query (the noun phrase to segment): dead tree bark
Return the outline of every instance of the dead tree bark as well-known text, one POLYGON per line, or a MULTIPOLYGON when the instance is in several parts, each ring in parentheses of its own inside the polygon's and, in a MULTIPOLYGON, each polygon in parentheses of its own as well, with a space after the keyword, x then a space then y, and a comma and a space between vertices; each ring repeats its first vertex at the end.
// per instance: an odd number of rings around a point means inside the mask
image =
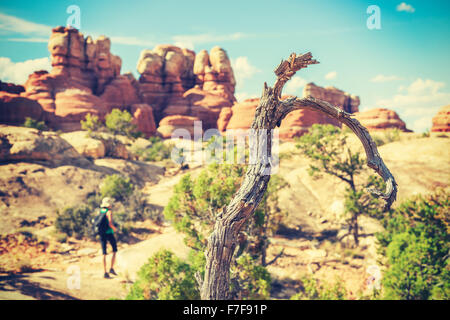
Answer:
POLYGON ((367 157, 368 166, 375 170, 384 180, 386 184, 386 189, 385 193, 375 190, 370 191, 383 198, 388 209, 396 198, 397 186, 395 180, 378 153, 376 145, 366 129, 348 113, 326 102, 310 97, 281 100, 281 94, 284 84, 299 70, 317 62, 310 53, 297 56, 294 52, 287 60, 283 60, 275 71, 277 79, 273 88, 269 87, 265 82, 259 105, 256 109, 255 117, 251 127, 252 131, 250 142, 250 156, 257 161, 249 163, 242 185, 226 208, 218 215, 214 229, 209 238, 206 253, 205 277, 201 283, 201 298, 207 300, 221 300, 229 298, 229 280, 230 266, 237 243, 237 237, 243 225, 254 212, 261 200, 269 182, 270 176, 272 153, 272 132, 275 127, 280 126, 282 119, 293 110, 302 109, 308 109, 322 112, 347 125, 359 138, 364 146, 367 157))

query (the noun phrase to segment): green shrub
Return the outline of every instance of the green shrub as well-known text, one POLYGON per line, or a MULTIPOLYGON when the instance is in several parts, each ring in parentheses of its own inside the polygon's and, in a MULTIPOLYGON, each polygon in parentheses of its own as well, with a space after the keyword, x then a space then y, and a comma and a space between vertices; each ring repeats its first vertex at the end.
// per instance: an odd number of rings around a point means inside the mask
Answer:
POLYGON ((131 288, 126 298, 128 300, 190 300, 199 299, 200 295, 195 283, 194 272, 191 266, 175 256, 171 251, 165 250, 160 250, 151 257, 147 263, 142 266, 138 273, 138 278, 131 288))
POLYGON ((450 275, 448 263, 448 255, 450 248, 449 226, 450 198, 448 192, 441 189, 428 196, 419 196, 404 202, 384 220, 385 231, 377 235, 381 248, 381 252, 386 256, 386 268, 382 281, 385 298, 390 299, 420 300, 425 299, 447 299, 450 295, 450 275))
POLYGON ((88 131, 89 134, 100 131, 103 126, 103 125, 100 120, 99 122, 99 117, 95 115, 87 114, 84 121, 82 119, 80 122, 82 130, 84 130, 88 131))
POLYGON ((26 119, 23 125, 25 127, 32 128, 36 129, 40 131, 44 131, 47 130, 47 126, 46 126, 44 121, 38 121, 29 117, 26 117, 26 119))
POLYGON ((291 297, 291 300, 343 300, 347 299, 347 292, 340 279, 337 279, 334 285, 326 284, 319 284, 318 280, 311 277, 305 277, 302 279, 303 291, 291 297))
POLYGON ((102 197, 109 197, 113 198, 118 201, 123 201, 127 199, 132 193, 134 188, 133 184, 130 182, 130 178, 125 178, 118 174, 114 174, 108 176, 104 178, 100 186, 100 193, 102 197))
MULTIPOLYGON (((213 230, 217 214, 227 206, 233 196, 238 189, 244 176, 245 166, 212 163, 194 179, 188 174, 182 177, 174 189, 174 193, 164 211, 165 218, 173 222, 176 231, 184 233, 185 237, 184 241, 193 251, 190 261, 196 271, 204 272, 205 260, 202 256, 207 244, 207 238, 213 230)), ((250 257, 252 269, 258 275, 257 279, 262 281, 266 278, 258 278, 268 264, 274 261, 266 262, 266 251, 269 244, 269 236, 276 232, 284 215, 278 207, 277 190, 287 184, 281 178, 274 176, 271 180, 262 200, 251 219, 243 227, 239 235, 238 248, 231 264, 234 269, 231 280, 235 296, 251 299, 264 296, 269 287, 270 281, 260 288, 250 278, 248 283, 243 281, 250 271, 244 268, 241 262, 250 257)))
POLYGON ((100 138, 96 133, 107 132, 111 133, 115 135, 124 135, 133 138, 137 138, 143 135, 138 131, 136 125, 132 123, 133 119, 132 115, 126 110, 122 111, 120 109, 114 108, 110 113, 105 116, 105 122, 100 121, 98 116, 89 114, 86 115, 85 120, 80 121, 82 129, 87 131, 90 136, 94 138, 100 138))
POLYGON ((137 137, 134 133, 136 130, 136 126, 132 122, 133 119, 131 114, 127 110, 122 111, 118 109, 113 109, 105 118, 105 123, 106 127, 110 132, 114 134, 118 134, 133 137, 137 137))
POLYGON ((171 158, 172 149, 173 147, 165 145, 161 138, 157 137, 150 137, 149 140, 152 143, 148 147, 134 150, 134 153, 138 155, 140 161, 160 161, 171 158))
POLYGON ((402 132, 398 129, 396 128, 394 129, 386 130, 384 134, 385 142, 385 143, 389 143, 397 141, 401 140, 400 139, 400 132, 402 132))
POLYGON ((92 213, 92 208, 85 206, 81 206, 77 208, 67 207, 61 211, 63 212, 57 211, 57 215, 55 223, 55 227, 57 231, 61 232, 69 236, 74 236, 79 239, 84 236, 88 237, 90 234, 91 220, 93 216, 92 213))
POLYGON ((428 128, 426 131, 422 133, 421 137, 424 138, 429 138, 430 136, 430 132, 428 128))
POLYGON ((231 269, 231 294, 234 295, 233 299, 244 300, 261 300, 268 299, 270 295, 271 281, 270 275, 266 268, 261 265, 256 261, 247 253, 240 255, 231 269))

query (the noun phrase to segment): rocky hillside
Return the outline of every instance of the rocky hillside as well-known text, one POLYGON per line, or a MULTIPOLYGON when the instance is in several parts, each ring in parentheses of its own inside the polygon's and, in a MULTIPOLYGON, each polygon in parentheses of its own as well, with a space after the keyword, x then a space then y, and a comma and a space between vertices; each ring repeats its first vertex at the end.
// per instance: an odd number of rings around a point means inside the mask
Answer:
MULTIPOLYGON (((160 247, 170 248, 181 257, 186 257, 186 250, 181 237, 168 225, 156 226, 149 221, 135 224, 132 242, 120 242, 117 266, 119 277, 105 283, 101 276, 101 256, 97 243, 69 238, 66 243, 60 244, 52 236, 53 223, 56 209, 83 203, 89 194, 98 191, 100 182, 107 174, 120 173, 130 178, 144 194, 151 205, 160 210, 168 203, 174 187, 184 173, 166 176, 164 167, 155 163, 138 161, 89 153, 84 155, 78 151, 81 138, 76 135, 59 135, 49 132, 40 132, 34 129, 2 126, 0 130, 1 151, 0 178, 0 232, 3 236, 2 266, 12 259, 26 255, 30 260, 28 267, 43 268, 43 271, 30 274, 26 283, 14 277, 2 277, 2 287, 11 289, 7 296, 17 293, 16 297, 24 297, 69 299, 73 298, 106 299, 112 296, 123 297, 126 293, 126 285, 134 278, 139 267, 160 247), (68 290, 66 268, 74 263, 81 268, 83 277, 82 290, 68 290), (36 242, 20 239, 24 227, 37 236, 50 242, 36 242)), ((361 246, 356 249, 336 240, 345 231, 343 219, 343 197, 345 185, 337 179, 326 175, 319 179, 312 179, 307 172, 309 161, 296 150, 294 142, 285 142, 280 145, 281 162, 278 173, 289 185, 279 191, 280 207, 288 214, 284 221, 285 228, 272 238, 268 253, 269 261, 283 249, 285 253, 269 268, 273 281, 272 298, 287 298, 299 290, 299 279, 305 275, 312 275, 324 281, 333 282, 338 277, 343 280, 352 297, 357 297, 357 292, 364 289, 368 275, 366 269, 377 262, 377 257, 374 233, 381 230, 380 224, 372 218, 361 218, 361 246)), ((450 139, 446 136, 421 137, 412 133, 402 133, 397 141, 382 145, 378 150, 399 183, 398 203, 413 195, 427 193, 438 187, 450 187, 450 139)), ((361 145, 355 136, 349 140, 352 149, 362 151, 361 145)), ((185 172, 195 176, 203 168, 198 166, 185 172)), ((383 136, 383 132, 374 132, 374 136, 383 136)))

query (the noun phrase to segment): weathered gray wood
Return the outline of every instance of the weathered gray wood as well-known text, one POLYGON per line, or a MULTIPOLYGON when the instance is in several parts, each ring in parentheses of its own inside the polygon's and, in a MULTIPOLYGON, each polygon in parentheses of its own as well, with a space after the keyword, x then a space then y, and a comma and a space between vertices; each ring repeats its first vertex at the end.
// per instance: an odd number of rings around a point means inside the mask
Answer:
POLYGON ((292 111, 303 108, 323 112, 345 124, 357 135, 363 144, 367 155, 368 166, 375 170, 386 182, 386 192, 371 191, 386 201, 387 208, 396 200, 397 185, 393 176, 385 165, 378 152, 376 146, 367 130, 355 119, 351 115, 328 103, 311 97, 301 99, 295 98, 280 100, 283 86, 297 71, 310 65, 318 63, 309 52, 298 56, 294 53, 287 60, 283 60, 275 70, 277 78, 273 89, 265 83, 260 101, 255 113, 255 117, 251 127, 254 134, 250 146, 252 158, 257 160, 249 164, 242 185, 226 208, 217 217, 214 229, 209 238, 206 253, 205 277, 201 283, 201 298, 207 300, 221 300, 229 298, 229 280, 230 266, 237 243, 237 237, 243 225, 254 212, 261 200, 269 182, 271 166, 267 159, 271 159, 272 132, 275 127, 280 125, 283 118, 292 111))

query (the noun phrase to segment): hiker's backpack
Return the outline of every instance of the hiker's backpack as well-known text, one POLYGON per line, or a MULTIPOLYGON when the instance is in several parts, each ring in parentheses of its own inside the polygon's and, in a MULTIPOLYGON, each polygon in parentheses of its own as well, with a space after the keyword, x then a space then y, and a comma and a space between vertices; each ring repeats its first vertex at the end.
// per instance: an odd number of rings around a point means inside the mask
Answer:
POLYGON ((106 208, 102 208, 98 214, 92 220, 92 231, 94 235, 100 234, 104 234, 106 231, 108 227, 108 220, 106 214, 109 210, 106 208))

